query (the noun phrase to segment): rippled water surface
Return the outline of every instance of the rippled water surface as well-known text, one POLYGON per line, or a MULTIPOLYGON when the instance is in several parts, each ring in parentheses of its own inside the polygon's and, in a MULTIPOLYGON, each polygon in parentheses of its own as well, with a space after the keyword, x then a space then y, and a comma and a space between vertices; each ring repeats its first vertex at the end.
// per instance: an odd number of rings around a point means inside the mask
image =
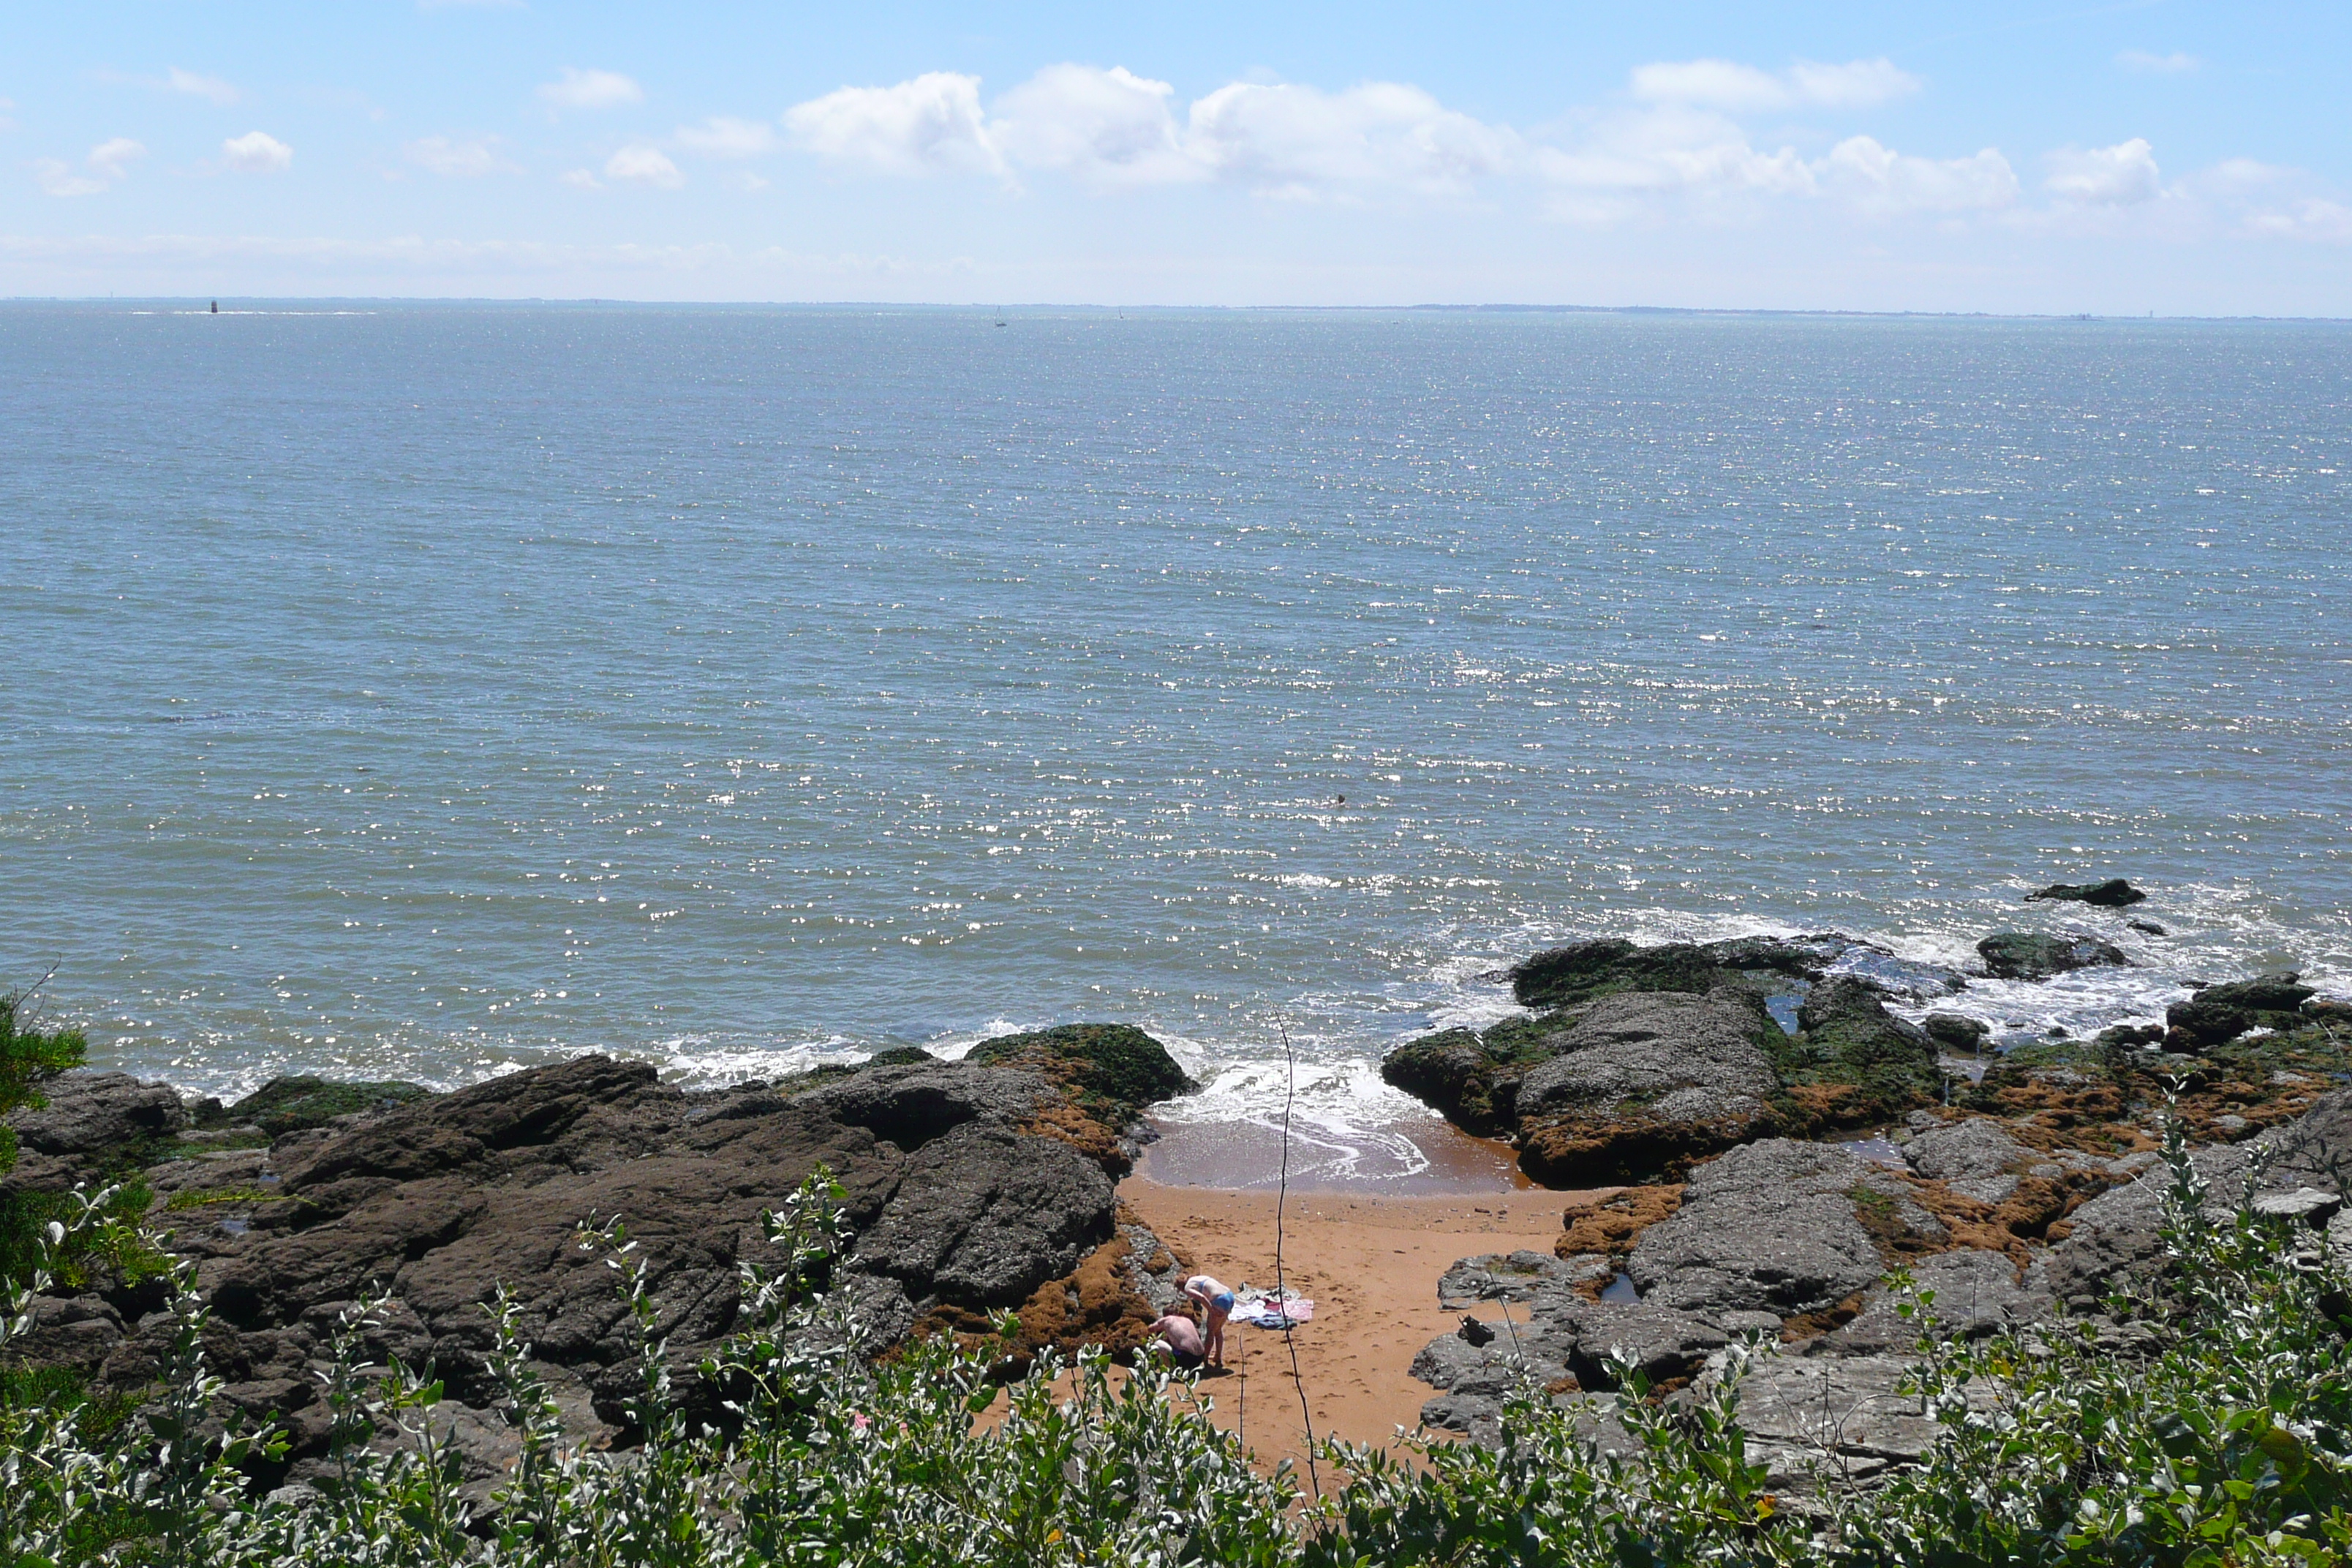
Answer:
POLYGON ((0 735, 0 975, 36 978, 110 1064, 222 1090, 293 1066, 451 1082, 590 1046, 648 1054, 704 1082, 908 1041, 950 1047, 1006 1026, 1122 1018, 1161 1031, 1213 1087, 1177 1117, 1262 1113, 1290 1033, 1307 1111, 1339 1131, 1410 1112, 1370 1075, 1379 1050, 1437 1020, 1498 1016, 1507 998, 1479 973, 1564 935, 1844 928, 1947 962, 2000 926, 2098 929, 2147 965, 2049 987, 1976 986, 1958 1002, 1991 1018, 2085 1026, 2158 1009, 2179 984, 2293 963, 2339 990, 2352 980, 2347 612, 2352 605, 2352 337, 2340 326, 1467 314, 1027 314, 526 307, 362 307, 197 316, 160 306, 1 306, 0 630, 9 722, 0 735), (2045 879, 2122 873, 2151 889, 2165 940, 2018 897, 2045 879))

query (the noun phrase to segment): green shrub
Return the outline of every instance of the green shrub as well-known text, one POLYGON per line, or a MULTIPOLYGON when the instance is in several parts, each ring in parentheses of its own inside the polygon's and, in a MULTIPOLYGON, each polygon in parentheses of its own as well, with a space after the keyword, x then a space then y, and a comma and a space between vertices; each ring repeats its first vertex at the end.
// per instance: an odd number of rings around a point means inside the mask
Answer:
MULTIPOLYGON (((865 1568, 1241 1564, 1255 1568, 1609 1568, 1706 1563, 1774 1568, 2342 1563, 2352 1541, 2352 1396, 2346 1382, 2352 1280, 2283 1222, 2210 1212, 2176 1139, 2168 1276, 2111 1306, 2104 1330, 2064 1320, 1970 1347, 1935 1333, 1931 1293, 1907 1303, 1924 1321, 1915 1388, 1942 1429, 1921 1466, 1871 1491, 1829 1478, 1801 1506, 1771 1494, 1738 1425, 1740 1374, 1768 1346, 1736 1344, 1705 1394, 1659 1394, 1626 1359, 1612 1405, 1636 1451, 1613 1458, 1579 1437, 1576 1415, 1528 1386, 1511 1398, 1494 1449, 1412 1436, 1396 1452, 1330 1444, 1323 1457, 1339 1480, 1322 1499, 1303 1500, 1287 1467, 1264 1476, 1204 1414, 1192 1383, 1148 1362, 1123 1378, 1098 1354, 1054 1361, 1002 1391, 994 1379, 1014 1324, 992 1346, 933 1340, 877 1364, 860 1353, 856 1322, 822 1287, 846 1237, 830 1178, 813 1178, 768 1225, 774 1263, 744 1272, 741 1329, 697 1374, 723 1396, 723 1419, 688 1421, 637 1252, 616 1225, 581 1237, 610 1264, 634 1331, 635 1388, 623 1451, 590 1452, 568 1444, 511 1301, 497 1304, 492 1368, 521 1452, 483 1519, 467 1504, 432 1369, 362 1363, 378 1303, 347 1311, 324 1393, 333 1451, 314 1499, 257 1502, 246 1470, 279 1451, 270 1435, 222 1427, 203 1349, 206 1312, 179 1273, 161 1394, 108 1431, 40 1399, 0 1399, 0 1562, 50 1565, 119 1563, 238 1568, 317 1563, 619 1568, 783 1563, 865 1568)), ((89 1198, 43 1237, 53 1254, 101 1220, 89 1198)), ((19 1288, 0 1320, 0 1353, 19 1331, 28 1294, 19 1288)))

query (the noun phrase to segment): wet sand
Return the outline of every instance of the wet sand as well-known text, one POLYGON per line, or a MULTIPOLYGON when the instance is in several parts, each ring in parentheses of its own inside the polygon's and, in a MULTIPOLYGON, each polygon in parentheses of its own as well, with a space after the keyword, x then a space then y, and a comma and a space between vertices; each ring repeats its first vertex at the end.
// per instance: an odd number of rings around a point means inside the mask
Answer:
MULTIPOLYGON (((1287 1149, 1287 1184, 1290 1192, 1355 1192, 1385 1195, 1463 1195, 1536 1190, 1517 1168, 1513 1150, 1502 1142, 1471 1137, 1440 1120, 1430 1118, 1381 1125, 1338 1137, 1304 1124, 1294 1124, 1287 1149)), ((1284 1181, 1286 1147, 1280 1128, 1250 1122, 1152 1124, 1159 1141, 1144 1147, 1136 1173, 1162 1185, 1274 1193, 1284 1181)))

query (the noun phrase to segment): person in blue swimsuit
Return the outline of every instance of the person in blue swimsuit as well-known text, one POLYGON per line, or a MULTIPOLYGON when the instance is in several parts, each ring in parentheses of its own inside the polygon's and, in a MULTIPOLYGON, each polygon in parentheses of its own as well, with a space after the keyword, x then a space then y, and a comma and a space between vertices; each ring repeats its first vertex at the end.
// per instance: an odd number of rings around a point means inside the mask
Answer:
POLYGON ((1199 1273, 1190 1278, 1183 1286, 1184 1293, 1202 1307, 1204 1319, 1202 1328, 1204 1352, 1211 1365, 1223 1367, 1223 1327, 1235 1304, 1234 1291, 1213 1277, 1199 1273))

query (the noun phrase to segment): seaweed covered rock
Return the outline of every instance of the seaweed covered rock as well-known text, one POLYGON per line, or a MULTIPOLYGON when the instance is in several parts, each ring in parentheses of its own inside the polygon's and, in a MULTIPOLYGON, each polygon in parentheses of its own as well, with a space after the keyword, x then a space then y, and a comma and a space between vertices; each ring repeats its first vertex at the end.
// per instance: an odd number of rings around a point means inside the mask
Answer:
POLYGON ((975 1065, 1025 1068, 1065 1088, 1080 1106, 1116 1131, 1124 1129, 1152 1103, 1186 1093, 1196 1087, 1163 1046, 1142 1030, 1121 1025, 1079 1024, 986 1039, 972 1048, 966 1059, 975 1065))
POLYGON ((1643 947, 1623 939, 1602 938, 1580 942, 1534 954, 1510 971, 1515 999, 1522 1005, 1534 1008, 1559 1007, 1627 991, 1704 993, 1720 982, 1722 966, 1702 947, 1683 942, 1643 947))
POLYGON ((343 1119, 385 1110, 429 1097, 432 1091, 420 1085, 404 1081, 346 1081, 295 1074, 271 1079, 251 1094, 224 1108, 208 1108, 197 1117, 198 1125, 208 1128, 250 1125, 273 1137, 295 1131, 331 1125, 343 1119))
POLYGON ((1531 1177, 1553 1186, 1586 1186, 1670 1175, 1769 1129, 1777 1079, 1762 1042, 1781 1033, 1754 996, 1728 991, 1702 995, 1633 992, 1606 995, 1581 1011, 1571 1026, 1557 1036, 1558 1054, 1528 1071, 1517 1089, 1522 1167, 1531 1177))
POLYGON ((2127 965, 2127 956, 2111 944, 2089 936, 2061 936, 2013 931, 1994 933, 1976 944, 1991 978, 2041 980, 2087 967, 2127 965))
POLYGON ((1885 1121, 1937 1100, 1942 1083, 1936 1042, 1923 1028, 1889 1014, 1874 987, 1843 975, 1814 988, 1799 1011, 1800 1034, 1773 1041, 1773 1052, 1782 1083, 1808 1117, 1823 1128, 1853 1127, 1885 1121))
POLYGON ((1556 1018, 1509 1018, 1481 1033, 1460 1027, 1422 1037, 1392 1049, 1381 1063, 1383 1080, 1432 1106, 1465 1131, 1482 1136, 1506 1134, 1517 1128, 1518 1089, 1528 1070, 1555 1057, 1568 1024, 1556 1018))
POLYGON ((2121 909, 2144 901, 2147 895, 2120 877, 2094 883, 2077 884, 2053 884, 2026 896, 2028 901, 2074 901, 2102 908, 2121 909))
POLYGON ((2255 1028, 2291 1029, 2303 1024, 2302 1005, 2317 993, 2300 982, 2298 973, 2290 972, 2205 987, 2187 1001, 2172 1005, 2167 1011, 2167 1043, 2177 1050, 2204 1051, 2255 1028))

